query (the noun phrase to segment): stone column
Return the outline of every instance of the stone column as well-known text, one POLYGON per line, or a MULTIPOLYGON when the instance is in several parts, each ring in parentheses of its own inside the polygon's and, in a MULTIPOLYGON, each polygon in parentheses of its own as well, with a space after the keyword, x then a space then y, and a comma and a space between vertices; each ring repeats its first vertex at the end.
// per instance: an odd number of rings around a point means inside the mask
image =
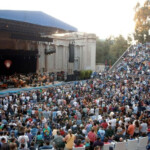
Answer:
POLYGON ((55 60, 54 59, 55 63, 55 72, 57 72, 58 68, 58 46, 56 46, 56 47, 55 60))
POLYGON ((47 72, 48 68, 47 69, 48 64, 46 63, 48 63, 47 58, 48 57, 45 53, 45 72, 47 72))
MULTIPOLYGON (((49 55, 45 54, 45 72, 49 71, 48 70, 48 56, 49 55)), ((49 49, 49 45, 47 45, 49 44, 45 45, 44 53, 45 51, 45 49, 49 49)))
POLYGON ((39 62, 39 69, 42 73, 43 71, 43 70, 45 67, 45 45, 44 47, 43 43, 39 42, 38 46, 39 56, 40 54, 39 60, 40 64, 39 62))
POLYGON ((67 48, 68 47, 64 46, 64 71, 67 72, 68 72, 68 57, 67 48))
POLYGON ((91 70, 95 71, 96 59, 96 43, 95 39, 89 38, 88 41, 88 53, 91 55, 87 56, 90 58, 90 62, 89 66, 91 70))
POLYGON ((36 73, 39 73, 39 58, 40 56, 38 54, 37 58, 36 69, 36 73))

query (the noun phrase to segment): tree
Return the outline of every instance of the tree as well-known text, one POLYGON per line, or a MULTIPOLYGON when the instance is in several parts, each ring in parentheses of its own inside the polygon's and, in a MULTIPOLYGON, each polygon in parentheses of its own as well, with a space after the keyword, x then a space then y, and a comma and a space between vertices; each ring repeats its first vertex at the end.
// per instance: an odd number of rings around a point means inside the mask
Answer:
POLYGON ((96 63, 103 63, 104 65, 105 61, 106 61, 110 59, 109 51, 110 47, 110 46, 112 43, 111 38, 107 38, 109 39, 103 40, 97 39, 96 46, 96 63))
POLYGON ((135 40, 137 40, 139 42, 144 43, 150 41, 150 37, 149 33, 150 29, 150 19, 149 21, 150 17, 150 1, 148 0, 146 0, 143 6, 140 6, 140 5, 138 2, 135 8, 135 14, 134 18, 135 24, 135 31, 134 36, 135 40))
POLYGON ((114 63, 123 53, 127 48, 128 47, 127 40, 125 40, 125 38, 121 35, 115 38, 113 43, 110 47, 110 55, 112 58, 112 62, 114 63))
POLYGON ((133 39, 131 34, 129 34, 127 38, 127 41, 129 46, 133 44, 132 43, 133 39))
POLYGON ((101 63, 105 64, 107 61, 107 65, 112 65, 123 53, 127 48, 128 47, 127 40, 126 41, 122 35, 121 35, 117 37, 109 37, 108 39, 104 40, 97 39, 96 48, 96 61, 97 63, 101 63))

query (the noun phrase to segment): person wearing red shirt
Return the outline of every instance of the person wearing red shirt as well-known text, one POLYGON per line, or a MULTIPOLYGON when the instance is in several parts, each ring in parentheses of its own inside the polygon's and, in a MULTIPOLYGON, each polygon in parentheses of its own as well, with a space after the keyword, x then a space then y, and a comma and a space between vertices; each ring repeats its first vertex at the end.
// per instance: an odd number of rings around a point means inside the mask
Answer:
POLYGON ((76 144, 75 147, 84 147, 84 145, 82 144, 80 139, 78 139, 76 144))
POLYGON ((107 129, 108 125, 105 119, 104 122, 99 125, 101 126, 105 129, 107 129))
POLYGON ((94 129, 93 129, 88 133, 88 137, 90 141, 90 148, 92 148, 94 142, 96 141, 97 137, 96 132, 95 134, 94 129))
POLYGON ((65 134, 64 130, 61 128, 59 131, 61 136, 64 136, 65 134))
POLYGON ((130 138, 132 138, 134 133, 135 127, 130 120, 127 132, 129 134, 130 138))

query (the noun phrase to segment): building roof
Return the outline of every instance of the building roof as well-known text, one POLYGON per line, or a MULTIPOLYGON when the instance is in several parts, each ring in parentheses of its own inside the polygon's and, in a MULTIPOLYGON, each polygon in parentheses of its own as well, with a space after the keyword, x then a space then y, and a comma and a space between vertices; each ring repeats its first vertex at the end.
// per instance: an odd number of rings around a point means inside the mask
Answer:
POLYGON ((52 27, 65 30, 67 31, 71 31, 76 32, 77 30, 78 29, 74 27, 55 18, 40 11, 28 11, 12 10, 0 10, 0 18, 4 19, 17 21, 29 23, 38 25, 48 27, 52 27))

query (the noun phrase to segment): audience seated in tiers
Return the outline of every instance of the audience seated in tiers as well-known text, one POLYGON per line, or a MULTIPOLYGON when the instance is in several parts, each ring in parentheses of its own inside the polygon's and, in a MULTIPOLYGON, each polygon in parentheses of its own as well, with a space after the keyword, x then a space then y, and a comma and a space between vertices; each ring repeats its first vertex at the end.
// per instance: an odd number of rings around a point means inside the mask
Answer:
POLYGON ((128 53, 116 67, 113 72, 103 72, 96 78, 85 81, 78 81, 64 84, 60 86, 56 86, 45 89, 29 91, 23 91, 19 93, 13 93, 0 97, 0 149, 2 150, 6 149, 11 150, 17 149, 22 150, 49 149, 63 150, 64 148, 72 150, 72 149, 81 148, 88 150, 100 150, 108 144, 116 148, 125 143, 128 149, 128 140, 137 140, 138 144, 136 145, 140 148, 139 142, 140 143, 144 141, 142 147, 146 147, 148 139, 143 137, 150 137, 150 60, 150 48, 143 45, 132 46, 132 50, 128 52, 128 53))

